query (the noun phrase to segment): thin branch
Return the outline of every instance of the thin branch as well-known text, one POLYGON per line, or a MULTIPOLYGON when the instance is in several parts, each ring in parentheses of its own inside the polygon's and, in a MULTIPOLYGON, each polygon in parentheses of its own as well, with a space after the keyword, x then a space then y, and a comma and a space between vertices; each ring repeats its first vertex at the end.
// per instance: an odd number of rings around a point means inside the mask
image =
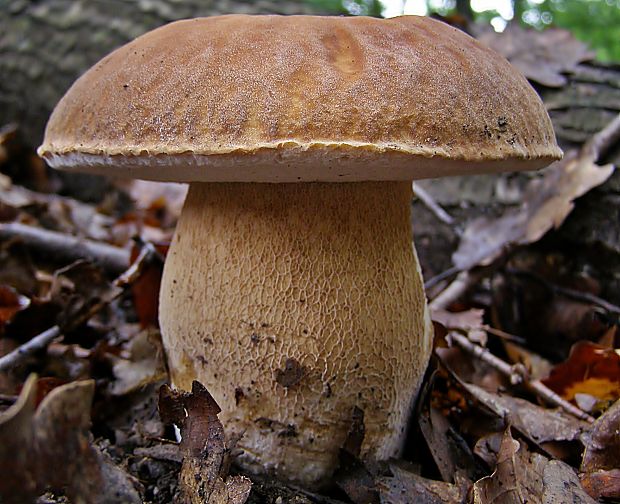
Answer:
POLYGON ((451 304, 463 295, 484 276, 484 273, 475 273, 471 271, 461 271, 453 281, 429 303, 429 307, 431 310, 446 309, 451 304))
MULTIPOLYGON (((86 312, 81 314, 75 319, 70 322, 69 326, 74 327, 79 325, 85 322, 122 294, 123 288, 129 285, 137 279, 143 268, 157 253, 152 244, 148 243, 143 246, 139 255, 126 271, 113 281, 113 286, 109 291, 107 296, 104 296, 86 312)), ((0 372, 6 371, 16 366, 25 360, 25 358, 47 347, 50 343, 61 335, 66 327, 62 327, 55 325, 0 358, 0 372)))
POLYGON ((592 423, 595 419, 583 411, 561 397, 543 384, 539 380, 532 381, 528 380, 526 370, 520 365, 511 365, 494 355, 487 349, 473 343, 466 337, 456 332, 450 332, 449 335, 450 340, 471 355, 475 356, 507 377, 513 385, 522 385, 535 394, 547 402, 563 409, 570 414, 582 420, 592 423))
POLYGON ((418 184, 414 183, 412 185, 413 190, 416 195, 429 210, 441 221, 451 226, 454 222, 454 219, 438 204, 428 192, 418 184))
POLYGON ((426 290, 430 289, 436 285, 440 282, 446 279, 459 273, 462 270, 458 267, 454 266, 446 270, 431 278, 425 282, 424 287, 426 290))
POLYGON ((127 250, 103 243, 87 239, 83 239, 75 236, 17 223, 2 223, 0 227, 0 240, 15 238, 21 239, 25 245, 38 251, 56 256, 70 262, 80 259, 90 259, 99 264, 108 271, 115 273, 121 272, 128 267, 130 254, 127 250))

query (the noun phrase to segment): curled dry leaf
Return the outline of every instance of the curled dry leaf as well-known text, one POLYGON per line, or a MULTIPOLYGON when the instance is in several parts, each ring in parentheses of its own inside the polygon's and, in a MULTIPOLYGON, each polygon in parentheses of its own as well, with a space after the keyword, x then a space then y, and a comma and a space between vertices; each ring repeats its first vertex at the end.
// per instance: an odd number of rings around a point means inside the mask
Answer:
POLYGON ((596 503, 583 489, 576 474, 567 464, 556 460, 549 460, 540 454, 529 452, 525 444, 512 438, 509 428, 505 430, 497 456, 497 465, 495 470, 492 474, 477 481, 473 488, 473 504, 521 504, 525 502, 552 504, 563 502, 590 504, 596 503))
POLYGON ((524 196, 524 203, 517 209, 508 211, 498 219, 483 217, 474 220, 467 226, 460 243, 452 258, 456 267, 462 270, 468 270, 477 265, 488 265, 501 255, 507 247, 537 242, 548 230, 559 227, 573 209, 575 199, 604 182, 610 177, 614 169, 613 165, 599 166, 595 164, 591 150, 583 149, 578 156, 568 156, 546 169, 542 178, 533 180, 529 183, 524 196))
POLYGON ((140 498, 128 476, 89 442, 90 411, 94 390, 93 380, 69 383, 53 389, 36 408, 36 376, 30 375, 16 403, 0 416, 0 472, 3 476, 0 480, 0 500, 4 503, 16 503, 31 502, 48 488, 64 492, 72 502, 100 504, 109 503, 140 503, 140 498))
POLYGON ((478 38, 508 59, 514 65, 529 79, 549 87, 560 87, 568 83, 565 74, 574 69, 581 62, 593 59, 594 53, 588 50, 587 46, 578 40, 567 30, 555 28, 539 31, 532 29, 525 29, 512 22, 503 33, 499 34, 490 30, 482 34, 478 38))
POLYGON ((582 341, 574 344, 567 360, 553 368, 548 378, 542 380, 545 385, 567 400, 574 401, 578 393, 590 396, 601 402, 612 402, 620 399, 620 355, 614 350, 586 341, 582 341))
POLYGON ((242 504, 246 502, 251 489, 251 481, 243 476, 228 476, 231 446, 226 443, 224 429, 217 415, 222 411, 206 388, 195 380, 192 385, 192 392, 188 393, 170 389, 166 384, 160 388, 159 408, 163 423, 173 423, 180 427, 182 440, 180 446, 183 458, 179 481, 180 492, 175 501, 182 504, 242 504))

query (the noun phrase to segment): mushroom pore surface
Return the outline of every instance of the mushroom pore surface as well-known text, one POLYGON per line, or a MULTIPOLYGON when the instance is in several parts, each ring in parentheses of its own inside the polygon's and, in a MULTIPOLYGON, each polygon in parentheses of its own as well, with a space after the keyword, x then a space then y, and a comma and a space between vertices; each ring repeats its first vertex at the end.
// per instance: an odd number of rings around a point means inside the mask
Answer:
POLYGON ((244 451, 241 461, 250 471, 270 470, 283 477, 312 487, 324 483, 336 467, 338 454, 351 427, 354 407, 364 410, 365 437, 361 455, 382 459, 400 454, 413 399, 427 364, 431 347, 431 330, 419 266, 412 242, 410 215, 411 184, 407 182, 363 182, 335 184, 319 183, 300 184, 192 183, 166 263, 160 299, 160 319, 173 385, 188 391, 194 378, 204 383, 222 409, 220 417, 228 431, 244 432, 239 444, 244 451))

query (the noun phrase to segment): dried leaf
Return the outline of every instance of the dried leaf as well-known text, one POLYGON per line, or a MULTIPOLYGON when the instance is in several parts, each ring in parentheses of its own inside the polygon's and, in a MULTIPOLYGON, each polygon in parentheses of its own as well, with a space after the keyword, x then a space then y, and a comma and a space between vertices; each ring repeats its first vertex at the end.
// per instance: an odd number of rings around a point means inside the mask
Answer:
POLYGON ((138 208, 147 209, 153 205, 153 202, 163 199, 167 209, 177 219, 180 215, 188 188, 188 184, 167 183, 137 180, 132 180, 129 191, 130 195, 135 202, 138 208))
POLYGON ((377 491, 374 477, 359 457, 365 434, 364 413, 360 408, 356 407, 352 411, 351 425, 346 439, 339 453, 339 467, 334 475, 334 479, 336 483, 347 495, 355 504, 379 504, 379 495, 377 491))
POLYGON ((3 266, 0 269, 0 283, 9 285, 22 294, 30 296, 36 293, 37 287, 36 273, 28 252, 24 245, 18 240, 11 240, 0 243, 0 264, 3 266))
POLYGON ((7 323, 11 321, 15 314, 27 307, 30 301, 27 297, 19 295, 17 291, 11 287, 6 285, 0 285, 0 334, 4 333, 4 328, 7 323))
POLYGON ((597 166, 593 160, 593 153, 589 150, 583 150, 578 157, 566 157, 560 162, 555 163, 546 169, 542 178, 532 180, 528 185, 522 206, 517 209, 508 211, 498 219, 483 217, 474 220, 467 226, 460 243, 452 258, 456 267, 465 271, 477 265, 489 265, 509 246, 520 245, 536 242, 549 230, 559 227, 571 211, 574 205, 573 200, 606 181, 614 171, 614 165, 597 166))
POLYGON ((620 401, 618 401, 600 417, 596 420, 591 429, 584 438, 585 445, 585 449, 580 470, 584 473, 590 473, 599 470, 605 470, 620 469, 620 401))
POLYGON ((192 393, 187 393, 173 390, 165 385, 160 389, 159 409, 162 420, 166 423, 175 423, 180 427, 182 439, 180 449, 184 456, 179 481, 180 493, 176 501, 183 504, 243 504, 248 498, 251 488, 251 481, 243 476, 228 476, 231 446, 227 446, 223 427, 217 416, 221 410, 209 392, 198 381, 192 383, 192 393))
POLYGON ((471 451, 461 436, 452 427, 449 421, 435 408, 431 407, 429 411, 422 414, 419 419, 419 426, 443 481, 448 482, 454 482, 458 473, 464 473, 473 478, 477 467, 471 451))
POLYGON ((167 373, 163 359, 163 352, 159 332, 155 330, 144 330, 131 339, 128 346, 129 358, 114 358, 113 372, 116 379, 112 385, 112 395, 125 395, 149 384, 157 382, 166 378, 167 373))
POLYGON ((583 490, 576 475, 569 466, 560 461, 550 461, 542 455, 529 452, 525 444, 513 439, 508 428, 504 433, 497 459, 497 466, 492 475, 483 478, 475 483, 473 489, 473 504, 521 504, 525 502, 535 502, 554 504, 560 502, 586 503, 591 504, 595 502, 583 490))
POLYGON ((543 380, 544 384, 567 400, 574 401, 576 394, 586 394, 596 398, 601 402, 613 402, 620 398, 620 355, 615 351, 587 341, 583 341, 574 344, 567 360, 553 368, 549 377, 543 380))
POLYGON ((104 456, 89 442, 90 412, 95 383, 91 380, 71 383, 55 388, 45 397, 35 412, 35 403, 37 392, 36 377, 32 375, 27 381, 17 402, 0 416, 0 470, 4 476, 0 480, 0 495, 2 502, 11 503, 31 502, 47 488, 63 491, 73 503, 140 503, 140 498, 128 476, 104 456))
POLYGON ((466 502, 468 484, 465 480, 458 485, 428 479, 406 470, 392 463, 390 467, 393 476, 378 478, 377 485, 382 503, 387 504, 461 504, 466 502))
POLYGON ((592 498, 599 500, 605 499, 616 502, 620 500, 620 469, 613 469, 608 471, 602 470, 597 471, 583 475, 580 478, 583 487, 592 498))
MULTIPOLYGON (((134 306, 140 323, 143 328, 150 327, 159 327, 158 313, 159 303, 159 295, 162 273, 163 275, 163 263, 160 261, 150 261, 143 269, 140 275, 132 285, 131 288, 134 306)), ((165 256, 169 247, 168 243, 164 244, 156 244, 155 247, 159 253, 165 256)), ((138 247, 133 247, 131 255, 131 262, 135 261, 138 256, 140 251, 138 247)))
POLYGON ((67 330, 73 329, 83 322, 93 308, 100 303, 107 303, 116 297, 122 289, 111 284, 104 275, 102 270, 97 266, 87 261, 80 260, 55 272, 50 292, 51 300, 63 307, 56 323, 67 330))
POLYGON ((575 38, 569 31, 556 28, 547 29, 543 31, 522 28, 516 23, 510 23, 505 31, 500 34, 489 30, 477 38, 504 56, 514 65, 529 79, 549 87, 560 87, 565 85, 567 81, 565 74, 576 68, 577 64, 594 58, 594 53, 588 50, 587 46, 575 38))
POLYGON ((537 444, 553 441, 571 441, 578 440, 583 432, 589 428, 589 424, 573 417, 560 410, 551 410, 543 408, 523 399, 505 395, 490 393, 475 385, 466 383, 461 383, 472 396, 500 417, 505 419, 517 430, 537 444))

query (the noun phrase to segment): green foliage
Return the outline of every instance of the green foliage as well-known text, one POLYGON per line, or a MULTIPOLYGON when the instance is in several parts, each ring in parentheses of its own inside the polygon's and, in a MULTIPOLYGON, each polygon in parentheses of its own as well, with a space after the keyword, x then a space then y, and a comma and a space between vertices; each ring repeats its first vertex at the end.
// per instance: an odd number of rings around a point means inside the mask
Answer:
POLYGON ((381 17, 383 9, 383 6, 380 0, 307 0, 310 5, 314 5, 322 11, 348 15, 360 15, 377 17, 381 17))
MULTIPOLYGON (((532 1, 522 0, 516 3, 525 4, 520 17, 520 22, 540 28, 551 25, 565 28, 569 30, 579 39, 589 44, 597 53, 597 58, 604 61, 620 61, 620 0, 546 0, 538 6, 532 1)), ((515 9, 517 15, 520 11, 515 9)))

